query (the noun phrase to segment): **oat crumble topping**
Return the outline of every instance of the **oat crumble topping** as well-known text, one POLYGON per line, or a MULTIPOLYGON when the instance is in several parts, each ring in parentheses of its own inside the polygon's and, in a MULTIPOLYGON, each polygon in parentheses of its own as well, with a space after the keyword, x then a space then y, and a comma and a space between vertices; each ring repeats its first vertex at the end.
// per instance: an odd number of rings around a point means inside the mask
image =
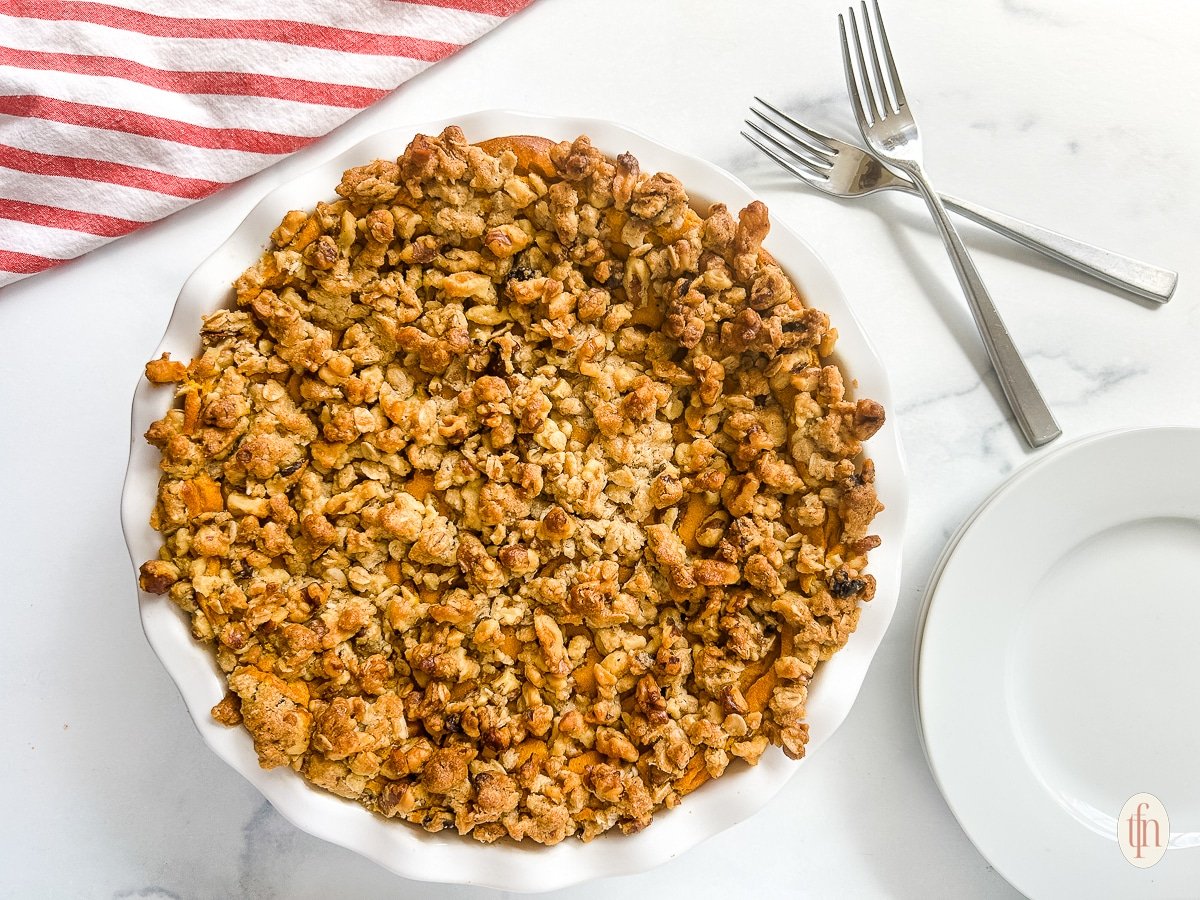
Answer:
POLYGON ((609 160, 584 137, 557 145, 526 137, 471 145, 454 126, 437 137, 417 136, 401 157, 346 171, 334 202, 286 214, 261 259, 236 281, 237 307, 204 318, 201 354, 187 365, 165 356, 145 368, 151 382, 176 385, 176 406, 146 434, 163 456, 152 525, 164 535, 161 554, 141 567, 141 587, 168 596, 190 616, 195 638, 212 644, 230 691, 211 713, 219 722, 248 729, 263 767, 288 766, 326 790, 434 831, 452 827, 481 841, 589 839, 615 826, 630 834, 738 759, 753 765, 772 742, 797 759, 806 749, 806 689, 817 665, 845 644, 876 584, 865 570, 878 503, 862 443, 884 423, 879 403, 848 399, 841 372, 829 359, 837 334, 760 247, 769 227, 766 207, 755 201, 735 218, 722 204, 698 214, 674 176, 643 173, 630 154, 609 160))

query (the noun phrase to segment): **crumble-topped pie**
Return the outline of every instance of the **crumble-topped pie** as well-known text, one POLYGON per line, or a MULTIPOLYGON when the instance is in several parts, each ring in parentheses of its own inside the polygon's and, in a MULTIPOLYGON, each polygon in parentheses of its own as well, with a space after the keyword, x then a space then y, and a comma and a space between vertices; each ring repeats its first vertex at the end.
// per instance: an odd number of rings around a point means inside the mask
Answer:
POLYGON ((862 445, 884 422, 877 402, 848 399, 841 371, 829 359, 837 335, 824 313, 807 305, 761 244, 769 229, 766 207, 755 201, 735 217, 720 203, 699 214, 674 176, 643 173, 630 154, 609 160, 584 137, 558 144, 523 136, 470 145, 454 126, 437 137, 417 136, 400 158, 347 170, 333 202, 286 214, 261 259, 236 281, 237 307, 204 318, 201 354, 187 365, 165 356, 146 365, 150 381, 176 384, 177 403, 146 435, 162 452, 160 489, 151 522, 165 537, 160 557, 141 566, 141 587, 168 596, 190 615, 195 638, 212 644, 230 690, 212 716, 249 730, 263 767, 289 766, 319 787, 435 831, 451 826, 480 840, 590 838, 615 826, 632 833, 738 758, 753 765, 771 742, 800 758, 808 738, 804 704, 813 670, 846 642, 876 584, 865 570, 878 503, 862 445))

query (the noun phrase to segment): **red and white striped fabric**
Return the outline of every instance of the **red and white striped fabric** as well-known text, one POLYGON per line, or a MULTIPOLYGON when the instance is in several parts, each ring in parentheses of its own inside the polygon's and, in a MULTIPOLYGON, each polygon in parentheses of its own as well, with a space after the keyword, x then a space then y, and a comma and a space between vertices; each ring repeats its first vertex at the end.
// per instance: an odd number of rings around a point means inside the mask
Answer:
POLYGON ((419 72, 481 36, 532 0, 290 0, 286 4, 253 0, 108 0, 104 1, 0 0, 0 286, 62 263, 169 214, 263 168, 314 141, 419 72))

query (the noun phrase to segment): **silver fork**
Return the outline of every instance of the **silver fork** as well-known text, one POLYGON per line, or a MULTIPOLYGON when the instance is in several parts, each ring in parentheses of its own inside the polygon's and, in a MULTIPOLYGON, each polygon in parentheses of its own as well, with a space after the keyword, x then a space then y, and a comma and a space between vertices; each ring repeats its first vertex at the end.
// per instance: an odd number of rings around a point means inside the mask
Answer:
POLYGON ((909 109, 878 8, 878 0, 874 0, 875 15, 889 80, 885 78, 871 20, 864 0, 861 5, 865 30, 864 41, 852 6, 848 11, 858 71, 852 62, 845 18, 838 14, 845 75, 852 106, 864 140, 877 157, 908 175, 926 202, 940 232, 1002 388, 1026 440, 1035 448, 1046 444, 1061 436, 1061 431, 1014 344, 942 202, 925 175, 921 163, 921 146, 917 126, 909 109), (869 47, 875 88, 863 52, 864 43, 869 47))
MULTIPOLYGON (((852 198, 890 189, 919 194, 911 179, 888 170, 869 151, 810 128, 761 98, 754 98, 766 111, 751 106, 751 112, 770 127, 766 129, 750 118, 744 122, 757 136, 743 131, 742 135, 783 168, 816 189, 837 197, 852 198)), ((1031 249, 1145 299, 1165 304, 1175 292, 1177 273, 1079 241, 1062 234, 962 199, 939 193, 945 206, 1031 249)))

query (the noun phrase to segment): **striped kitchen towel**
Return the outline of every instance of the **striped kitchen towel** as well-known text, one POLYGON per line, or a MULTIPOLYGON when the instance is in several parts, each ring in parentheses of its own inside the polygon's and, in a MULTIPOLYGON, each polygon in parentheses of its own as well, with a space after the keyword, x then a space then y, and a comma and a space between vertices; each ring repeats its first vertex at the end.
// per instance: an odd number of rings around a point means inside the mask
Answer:
POLYGON ((67 0, 0 0, 0 286, 62 263, 169 214, 263 168, 314 141, 430 65, 458 51, 532 0, 290 0, 286 4, 261 0, 67 0))

